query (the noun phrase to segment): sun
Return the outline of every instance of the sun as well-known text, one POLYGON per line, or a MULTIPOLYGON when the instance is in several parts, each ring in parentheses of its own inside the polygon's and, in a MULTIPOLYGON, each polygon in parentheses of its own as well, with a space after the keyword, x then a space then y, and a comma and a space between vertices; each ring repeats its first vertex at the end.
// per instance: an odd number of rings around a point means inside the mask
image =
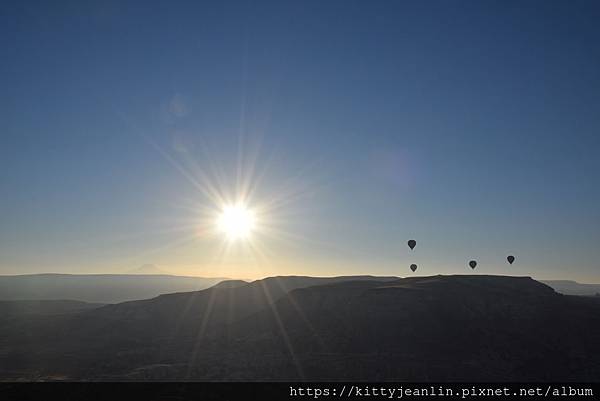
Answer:
POLYGON ((247 208, 244 204, 239 203, 234 205, 228 205, 223 208, 217 220, 217 227, 220 232, 226 235, 229 240, 237 240, 249 238, 256 226, 256 222, 255 213, 247 208))

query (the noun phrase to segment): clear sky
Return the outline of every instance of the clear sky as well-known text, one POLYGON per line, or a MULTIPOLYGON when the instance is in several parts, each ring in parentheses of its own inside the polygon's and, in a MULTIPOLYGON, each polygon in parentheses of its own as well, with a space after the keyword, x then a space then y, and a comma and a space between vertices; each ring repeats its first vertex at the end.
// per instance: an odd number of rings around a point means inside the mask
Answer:
POLYGON ((0 274, 47 272, 125 272, 148 262, 174 273, 249 278, 277 274, 371 274, 408 275, 410 262, 419 264, 418 274, 468 273, 467 260, 477 259, 477 273, 511 274, 600 282, 600 2, 592 1, 443 1, 329 1, 217 2, 3 1, 0 7, 0 161, 0 274), (247 205, 261 211, 251 243, 224 244, 224 238, 213 235, 212 211, 220 208, 214 192, 231 201, 243 193, 253 190, 247 205), (410 253, 405 241, 416 238, 418 246, 410 253), (509 253, 518 258, 511 267, 504 260, 509 253))

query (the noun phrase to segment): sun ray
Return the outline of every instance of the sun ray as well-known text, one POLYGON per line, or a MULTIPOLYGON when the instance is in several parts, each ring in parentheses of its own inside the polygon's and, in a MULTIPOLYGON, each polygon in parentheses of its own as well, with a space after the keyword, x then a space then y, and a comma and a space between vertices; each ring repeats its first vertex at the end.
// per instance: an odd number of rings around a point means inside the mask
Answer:
POLYGON ((218 290, 213 288, 208 291, 210 291, 208 304, 203 314, 199 329, 197 334, 195 340, 192 345, 192 349, 190 355, 187 377, 189 378, 191 372, 200 350, 201 344, 205 334, 208 326, 208 322, 212 314, 215 300, 218 290))
MULTIPOLYGON (((301 362, 300 361, 297 356, 290 338, 285 327, 277 309, 277 305, 276 305, 265 281, 260 281, 261 287, 265 296, 267 300, 267 303, 272 313, 272 315, 279 330, 282 339, 295 367, 300 380, 304 380, 305 377, 301 362)), ((273 278, 276 280, 278 278, 273 278)))

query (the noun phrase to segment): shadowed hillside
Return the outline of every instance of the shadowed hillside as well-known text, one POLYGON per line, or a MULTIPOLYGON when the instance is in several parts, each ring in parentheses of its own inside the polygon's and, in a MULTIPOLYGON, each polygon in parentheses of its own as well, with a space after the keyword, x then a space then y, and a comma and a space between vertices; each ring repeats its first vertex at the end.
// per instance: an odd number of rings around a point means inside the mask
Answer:
POLYGON ((73 379, 136 380, 369 380, 495 381, 516 380, 546 381, 555 380, 591 381, 600 376, 600 303, 597 299, 559 295, 549 287, 530 278, 476 275, 417 277, 403 279, 362 277, 358 278, 319 279, 304 277, 274 277, 231 288, 212 288, 197 292, 164 295, 150 300, 124 303, 53 319, 41 319, 2 328, 0 363, 4 368, 3 377, 25 377, 31 379, 60 375, 73 379))
POLYGON ((86 303, 86 302, 66 300, 18 300, 14 301, 0 301, 0 320, 8 317, 28 315, 39 315, 37 314, 48 315, 61 314, 77 312, 101 307, 103 304, 86 303))

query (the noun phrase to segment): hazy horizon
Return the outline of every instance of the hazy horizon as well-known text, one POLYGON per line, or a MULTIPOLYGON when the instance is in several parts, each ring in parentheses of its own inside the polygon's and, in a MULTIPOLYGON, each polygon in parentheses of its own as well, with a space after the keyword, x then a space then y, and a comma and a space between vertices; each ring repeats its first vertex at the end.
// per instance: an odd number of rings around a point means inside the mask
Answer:
MULTIPOLYGON (((166 275, 182 277, 215 278, 226 280, 241 280, 249 282, 266 278, 280 276, 284 277, 299 276, 322 278, 328 278, 346 276, 353 276, 396 277, 400 278, 415 277, 424 277, 438 275, 439 273, 430 275, 414 273, 410 274, 382 274, 362 273, 358 272, 349 274, 318 274, 286 273, 252 277, 220 276, 210 276, 192 273, 194 270, 190 273, 172 271, 166 270, 161 273, 139 273, 128 270, 124 271, 107 271, 79 273, 77 272, 43 271, 32 273, 1 273, 0 276, 35 275, 55 274, 60 275, 87 275, 91 276, 98 275, 142 275, 147 276, 158 275, 166 275)), ((568 277, 544 277, 532 276, 525 274, 498 274, 472 271, 468 272, 445 273, 440 275, 446 276, 461 275, 495 275, 517 277, 530 277, 539 281, 571 281, 583 284, 589 284, 600 285, 600 282, 578 280, 568 277)))
POLYGON ((2 4, 0 38, 6 53, 0 63, 2 147, 0 227, 0 274, 67 273, 123 273, 148 263, 177 275, 250 279, 278 275, 337 276, 346 275, 423 276, 441 274, 494 274, 600 283, 600 157, 600 49, 600 2, 473 2, 463 5, 447 2, 301 2, 136 4, 132 2, 66 2, 2 4), (419 243, 413 251, 405 244, 412 237, 419 243), (466 263, 473 258, 479 264, 473 272, 466 263), (513 265, 506 262, 507 254, 517 257, 513 265), (413 262, 419 266, 415 274, 408 269, 413 262))

